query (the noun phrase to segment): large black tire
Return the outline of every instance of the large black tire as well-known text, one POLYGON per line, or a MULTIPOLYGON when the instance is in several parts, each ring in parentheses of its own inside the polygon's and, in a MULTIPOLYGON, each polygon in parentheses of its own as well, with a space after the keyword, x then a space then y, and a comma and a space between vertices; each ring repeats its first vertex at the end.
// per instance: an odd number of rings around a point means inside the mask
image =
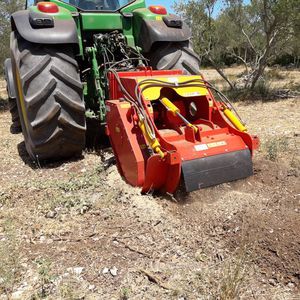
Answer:
POLYGON ((75 60, 72 48, 68 45, 40 45, 31 43, 23 39, 16 33, 12 33, 11 42, 11 53, 14 72, 14 79, 18 88, 17 103, 26 147, 27 151, 34 160, 57 159, 67 158, 80 155, 85 146, 85 134, 86 130, 85 109, 83 99, 83 88, 80 78, 77 61, 75 60))
POLYGON ((150 60, 150 64, 154 69, 159 70, 167 70, 178 69, 183 70, 185 74, 190 74, 195 75, 200 73, 200 67, 199 69, 200 60, 197 54, 193 51, 191 43, 188 41, 180 43, 167 43, 167 42, 154 45, 151 52, 148 56, 150 60))

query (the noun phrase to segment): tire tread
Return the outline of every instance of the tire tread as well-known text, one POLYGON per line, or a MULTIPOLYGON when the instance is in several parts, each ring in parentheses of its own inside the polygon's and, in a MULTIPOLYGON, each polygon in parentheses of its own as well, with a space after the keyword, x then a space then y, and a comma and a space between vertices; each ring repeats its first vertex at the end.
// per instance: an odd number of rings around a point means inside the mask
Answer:
POLYGON ((153 51, 149 54, 150 62, 151 66, 155 69, 160 70, 165 70, 180 69, 184 71, 185 73, 195 75, 200 73, 199 65, 200 61, 199 57, 193 50, 190 42, 174 43, 171 42, 167 43, 161 43, 163 44, 153 46, 153 51))
MULTIPOLYGON (((21 115, 21 121, 23 134, 27 151, 32 158, 41 160, 48 159, 55 160, 80 155, 85 146, 85 135, 86 129, 85 112, 85 108, 83 100, 83 86, 80 80, 77 62, 72 53, 72 48, 66 45, 62 46, 39 45, 30 43, 24 40, 16 33, 11 40, 11 47, 14 61, 20 76, 23 89, 24 102, 27 116, 21 115), (27 122, 24 122, 24 118, 27 118, 27 122)), ((19 102, 19 113, 21 111, 19 102)))

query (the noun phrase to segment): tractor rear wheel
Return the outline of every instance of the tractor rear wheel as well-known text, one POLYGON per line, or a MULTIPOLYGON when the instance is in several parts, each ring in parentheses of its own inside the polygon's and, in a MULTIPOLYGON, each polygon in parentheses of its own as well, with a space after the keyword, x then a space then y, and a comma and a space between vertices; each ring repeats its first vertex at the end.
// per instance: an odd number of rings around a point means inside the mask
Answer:
POLYGON ((31 43, 25 40, 16 33, 12 33, 11 42, 12 60, 14 72, 14 78, 17 88, 17 104, 27 151, 32 158, 36 160, 69 158, 68 157, 80 155, 85 146, 85 134, 86 130, 85 109, 83 99, 83 88, 80 78, 77 61, 75 60, 72 48, 68 45, 41 45, 31 43))
POLYGON ((155 44, 149 56, 150 64, 154 69, 159 70, 166 70, 179 69, 183 70, 185 74, 190 74, 195 75, 200 73, 200 69, 199 66, 200 60, 197 54, 193 51, 192 47, 191 42, 187 41, 188 42, 176 43, 165 43, 155 44))

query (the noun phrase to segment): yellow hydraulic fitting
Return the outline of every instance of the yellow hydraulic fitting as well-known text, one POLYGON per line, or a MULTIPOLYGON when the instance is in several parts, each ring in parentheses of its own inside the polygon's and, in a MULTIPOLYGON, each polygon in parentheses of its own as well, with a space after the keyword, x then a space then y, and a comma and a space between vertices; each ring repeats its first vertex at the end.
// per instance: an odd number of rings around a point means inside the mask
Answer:
POLYGON ((198 130, 198 128, 192 124, 180 113, 180 109, 173 104, 170 100, 165 97, 160 100, 167 109, 172 112, 174 116, 176 116, 180 117, 187 126, 193 128, 196 133, 198 130))
POLYGON ((242 132, 246 132, 247 130, 247 129, 240 121, 232 111, 228 108, 224 108, 223 111, 225 115, 236 128, 242 132))
POLYGON ((198 130, 198 128, 192 124, 190 123, 188 124, 187 125, 187 126, 193 128, 196 133, 198 130))
POLYGON ((154 150, 153 151, 161 156, 161 158, 164 158, 165 154, 161 150, 161 146, 157 138, 151 138, 151 137, 147 129, 146 128, 144 121, 140 120, 139 122, 139 126, 150 147, 154 150))
POLYGON ((173 104, 170 100, 165 97, 161 99, 161 101, 166 108, 173 113, 174 116, 178 115, 179 113, 180 115, 180 109, 173 104))

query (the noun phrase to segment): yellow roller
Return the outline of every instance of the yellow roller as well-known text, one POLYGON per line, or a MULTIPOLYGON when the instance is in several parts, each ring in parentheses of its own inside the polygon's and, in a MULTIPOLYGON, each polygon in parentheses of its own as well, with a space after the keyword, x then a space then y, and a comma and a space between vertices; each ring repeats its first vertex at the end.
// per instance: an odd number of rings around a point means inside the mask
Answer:
POLYGON ((235 127, 239 130, 246 133, 247 129, 240 121, 235 115, 229 108, 225 108, 223 111, 225 115, 235 127))

